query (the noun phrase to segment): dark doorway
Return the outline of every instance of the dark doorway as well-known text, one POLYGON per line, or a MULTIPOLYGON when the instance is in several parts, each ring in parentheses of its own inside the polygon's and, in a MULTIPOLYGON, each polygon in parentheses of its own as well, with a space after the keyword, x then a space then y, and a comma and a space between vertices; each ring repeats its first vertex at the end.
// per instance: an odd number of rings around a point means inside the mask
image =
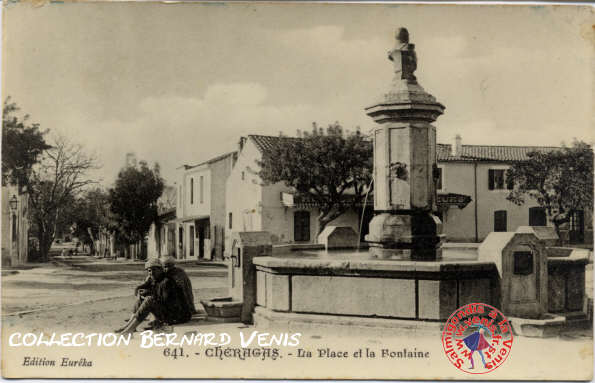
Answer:
POLYGON ((533 208, 529 208, 529 226, 547 226, 547 218, 546 213, 544 208, 540 207, 531 207, 533 208))
POLYGON ((174 255, 175 257, 175 226, 172 224, 168 224, 167 231, 167 255, 174 255))
POLYGON ((494 231, 497 232, 506 232, 507 230, 507 213, 504 209, 499 211, 495 211, 494 214, 494 231))
POLYGON ((184 238, 184 232, 183 227, 180 227, 179 230, 179 240, 178 245, 180 253, 179 258, 181 259, 185 259, 185 255, 184 238))
POLYGON ((198 233, 198 244, 199 253, 198 255, 200 259, 204 258, 205 248, 204 250, 205 236, 205 228, 204 226, 200 226, 199 225, 197 235, 198 233))
POLYGON ((569 240, 571 244, 576 244, 584 242, 584 212, 581 210, 577 210, 572 212, 569 216, 569 240))
POLYGON ((297 242, 310 241, 310 213, 307 211, 298 211, 294 213, 294 241, 297 242))
POLYGON ((195 248, 194 250, 195 245, 194 243, 195 241, 195 228, 194 226, 190 226, 189 229, 189 257, 194 257, 195 248))

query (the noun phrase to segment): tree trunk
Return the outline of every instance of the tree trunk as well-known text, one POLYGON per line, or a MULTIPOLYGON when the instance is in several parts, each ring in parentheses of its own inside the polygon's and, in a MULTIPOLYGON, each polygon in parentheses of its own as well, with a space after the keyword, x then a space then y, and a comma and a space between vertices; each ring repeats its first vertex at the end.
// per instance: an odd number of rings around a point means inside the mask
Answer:
POLYGON ((48 233, 43 233, 40 239, 40 261, 43 262, 47 262, 49 259, 49 252, 51 248, 52 242, 51 236, 48 235, 48 233))
POLYGON ((91 240, 92 244, 91 243, 91 248, 90 255, 94 255, 94 250, 98 248, 97 247, 96 241, 97 241, 94 236, 91 228, 89 227, 88 226, 87 230, 91 240))

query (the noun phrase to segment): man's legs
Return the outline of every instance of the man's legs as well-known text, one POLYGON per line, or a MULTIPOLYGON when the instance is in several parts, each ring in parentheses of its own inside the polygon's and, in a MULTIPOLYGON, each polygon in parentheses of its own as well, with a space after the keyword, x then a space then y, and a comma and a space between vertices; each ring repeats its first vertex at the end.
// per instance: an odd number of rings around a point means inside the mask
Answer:
POLYGON ((115 332, 119 332, 123 334, 133 333, 141 322, 145 320, 147 316, 151 313, 153 313, 158 321, 162 318, 160 305, 157 302, 152 296, 149 296, 144 299, 125 327, 115 332))
POLYGON ((124 330, 130 322, 131 321, 135 318, 136 313, 140 308, 143 302, 146 298, 141 296, 139 296, 136 300, 132 310, 132 315, 130 318, 126 320, 126 324, 123 326, 113 331, 116 333, 118 333, 124 330))

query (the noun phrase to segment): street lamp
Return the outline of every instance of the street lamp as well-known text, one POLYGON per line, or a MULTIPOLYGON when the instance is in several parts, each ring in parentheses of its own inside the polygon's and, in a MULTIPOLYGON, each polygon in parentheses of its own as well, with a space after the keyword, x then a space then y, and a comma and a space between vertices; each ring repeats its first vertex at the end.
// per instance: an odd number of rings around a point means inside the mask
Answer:
POLYGON ((9 205, 10 209, 13 213, 16 212, 17 207, 18 203, 18 201, 16 195, 13 194, 12 198, 9 201, 9 205))
POLYGON ((9 207, 11 211, 10 218, 11 216, 11 236, 10 247, 11 265, 15 265, 17 263, 18 255, 18 244, 16 247, 14 243, 18 240, 17 229, 17 222, 16 213, 18 202, 16 195, 13 194, 12 198, 9 201, 9 207))

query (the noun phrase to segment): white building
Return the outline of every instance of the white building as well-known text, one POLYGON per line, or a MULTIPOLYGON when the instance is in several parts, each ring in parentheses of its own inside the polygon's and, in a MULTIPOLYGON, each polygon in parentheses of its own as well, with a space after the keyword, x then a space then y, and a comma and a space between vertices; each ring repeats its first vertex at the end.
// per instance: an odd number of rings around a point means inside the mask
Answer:
POLYGON ((163 191, 162 196, 158 199, 157 204, 158 215, 157 219, 151 226, 149 230, 147 243, 148 255, 149 258, 157 258, 168 255, 175 255, 176 248, 175 244, 176 224, 176 206, 177 188, 174 186, 166 186, 163 191))
MULTIPOLYGON (((463 145, 459 136, 456 146, 437 144, 437 158, 440 177, 437 181, 437 213, 443 222, 443 232, 449 242, 481 242, 491 231, 514 231, 520 226, 554 226, 550 219, 536 201, 529 200, 520 207, 507 200, 508 190, 505 175, 512 162, 528 159, 527 154, 536 150, 549 151, 557 149, 553 147, 463 145)), ((264 185, 258 176, 259 168, 257 162, 281 137, 250 135, 241 139, 237 161, 227 181, 227 191, 226 248, 230 248, 230 236, 232 231, 269 231, 275 244, 292 243, 315 243, 318 230, 318 209, 313 202, 294 200, 291 195, 293 191, 282 183, 264 185)), ((592 241, 592 209, 573 213, 568 230, 568 241, 579 243, 592 241)), ((362 220, 362 210, 358 211, 348 211, 329 225, 350 226, 357 232, 362 222, 361 239, 367 234, 367 224, 372 216, 371 209, 366 209, 362 220)))
POLYGON ((1 204, 2 218, 2 235, 1 239, 2 247, 1 251, 2 257, 2 265, 6 266, 13 265, 11 266, 26 264, 29 260, 29 231, 30 227, 29 216, 29 196, 17 186, 6 181, 2 186, 1 204))
MULTIPOLYGON (((445 235, 449 241, 480 242, 492 231, 514 231, 520 226, 553 226, 551 219, 535 200, 528 198, 524 204, 519 206, 506 199, 512 186, 506 179, 506 171, 512 163, 529 159, 527 154, 533 151, 552 151, 560 148, 554 147, 471 145, 462 145, 462 138, 458 135, 454 146, 441 144, 437 144, 437 160, 441 175, 437 188, 440 216, 443 222, 445 235), (469 196, 471 200, 463 209, 456 207, 456 203, 450 204, 445 203, 448 195, 469 196)), ((575 243, 592 242, 593 237, 592 208, 575 212, 571 215, 566 240, 575 243)))
POLYGON ((224 239, 226 188, 226 181, 231 171, 236 158, 236 152, 232 152, 195 165, 183 165, 179 170, 176 185, 177 189, 176 218, 177 225, 176 242, 176 258, 181 259, 223 259, 224 239))
MULTIPOLYGON (((316 243, 318 230, 318 218, 319 210, 315 203, 310 201, 296 200, 292 197, 293 190, 281 182, 268 185, 263 184, 258 174, 259 168, 257 162, 262 158, 262 154, 271 148, 281 137, 254 135, 241 138, 237 161, 227 181, 227 195, 226 199, 227 217, 225 236, 227 249, 231 249, 231 231, 267 231, 271 233, 274 244, 295 243, 316 243)), ((350 226, 358 233, 361 212, 350 210, 329 224, 339 226, 350 226)), ((372 208, 367 208, 365 212, 370 213, 372 208)))

